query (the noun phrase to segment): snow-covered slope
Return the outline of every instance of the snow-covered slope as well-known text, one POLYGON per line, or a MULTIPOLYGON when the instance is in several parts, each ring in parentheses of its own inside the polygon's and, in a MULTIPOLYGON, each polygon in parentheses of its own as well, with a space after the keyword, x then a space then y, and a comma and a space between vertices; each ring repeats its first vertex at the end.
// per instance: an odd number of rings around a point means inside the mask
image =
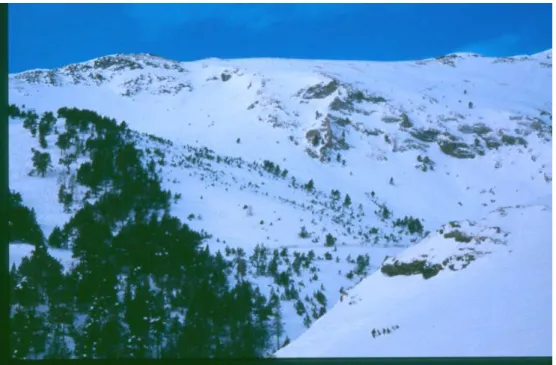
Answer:
MULTIPOLYGON (((514 207, 492 213, 474 227, 465 227, 488 237, 497 231, 486 227, 495 226, 509 233, 500 235, 500 241, 491 241, 460 243, 436 234, 404 252, 399 258, 404 262, 424 259, 433 263, 440 263, 450 257, 469 252, 477 259, 463 270, 446 268, 432 278, 426 280, 420 275, 388 277, 381 272, 375 272, 349 292, 346 299, 339 303, 297 340, 279 351, 277 357, 367 357, 442 356, 451 357, 474 356, 551 356, 551 210, 544 206, 514 207)), ((464 259, 455 263, 466 263, 464 259)))
MULTIPOLYGON (((242 247, 250 257, 257 245, 280 251, 279 271, 288 272, 305 308, 299 315, 295 300, 284 300, 285 337, 294 340, 306 330, 306 326, 334 306, 305 335, 278 354, 282 356, 320 356, 309 335, 319 337, 321 326, 338 325, 339 331, 328 331, 330 349, 357 350, 336 342, 356 336, 357 330, 339 325, 334 316, 366 315, 360 307, 340 300, 340 292, 357 284, 362 278, 378 269, 386 256, 396 255, 413 245, 405 254, 412 258, 427 246, 448 255, 461 248, 433 233, 451 221, 491 219, 488 224, 503 227, 489 212, 504 206, 544 204, 551 199, 552 161, 552 50, 533 55, 495 59, 472 54, 457 54, 414 62, 370 62, 269 59, 173 61, 150 55, 113 55, 53 70, 34 70, 10 76, 10 102, 41 113, 67 107, 90 109, 128 124, 132 129, 167 139, 167 144, 143 135, 141 145, 149 156, 160 160, 164 187, 182 196, 171 211, 196 230, 203 230, 213 235, 207 242, 213 250, 242 247), (291 268, 296 256, 314 251, 316 260, 298 272, 291 268), (327 297, 324 303, 314 301, 319 290, 327 297), (423 230, 408 229, 418 218, 423 230), (315 187, 309 191, 303 186, 312 180, 315 187), (326 247, 327 234, 337 239, 326 247), (308 353, 296 350, 306 344, 308 353), (299 236, 305 226, 307 236, 299 236)), ((463 314, 443 310, 436 297, 447 285, 465 301, 467 288, 499 288, 497 300, 511 303, 516 292, 505 284, 512 276, 477 282, 479 274, 492 275, 513 262, 516 255, 497 251, 454 273, 448 268, 428 281, 416 276, 385 278, 379 271, 353 289, 362 299, 367 292, 373 299, 372 316, 356 319, 362 334, 359 349, 369 355, 459 354, 460 347, 412 345, 397 353, 387 352, 411 337, 447 341, 446 326, 453 324, 461 333, 463 349, 484 317, 474 320, 464 304, 463 314), (368 342, 368 326, 401 326, 394 333, 368 342), (375 313, 394 323, 376 323, 375 313), (430 332, 425 322, 443 330, 430 332), (427 317, 411 323, 409 316, 427 317), (380 346, 381 341, 393 341, 391 346, 380 346), (470 322, 468 327, 459 324, 462 318, 470 322), (417 324, 424 326, 419 331, 410 328, 417 324), (395 299, 398 292, 409 297, 395 299)), ((27 175, 32 168, 30 149, 40 147, 18 119, 10 122, 10 185, 22 195, 24 203, 34 209, 46 235, 72 217, 57 201, 59 178, 65 168, 57 162, 61 153, 54 145, 56 135, 47 137, 54 167, 44 178, 27 175)), ((539 219, 507 226, 509 247, 524 251, 522 266, 533 265, 535 255, 550 249, 550 239, 540 234, 552 211, 539 213, 533 208, 514 210, 539 215, 539 219), (523 248, 512 240, 523 234, 536 240, 523 248)), ((501 341, 495 346, 487 339, 464 354, 546 354, 548 339, 533 320, 551 321, 543 278, 520 290, 529 291, 543 311, 531 321, 531 327, 543 334, 538 347, 529 349, 501 341)), ((272 289, 284 294, 284 288, 250 264, 247 275, 267 294, 272 289)), ((491 303, 478 291, 474 309, 491 303)), ((550 270, 538 274, 549 282, 550 270)), ((493 317, 485 323, 494 324, 503 317, 493 317)), ((476 316, 488 316, 489 307, 476 316)), ((498 331, 502 324, 483 331, 498 331)))

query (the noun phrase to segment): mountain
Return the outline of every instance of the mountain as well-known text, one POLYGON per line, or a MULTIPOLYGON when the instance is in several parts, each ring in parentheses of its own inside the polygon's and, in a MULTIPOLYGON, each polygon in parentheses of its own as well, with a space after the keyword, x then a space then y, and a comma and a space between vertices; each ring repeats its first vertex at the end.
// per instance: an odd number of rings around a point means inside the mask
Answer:
POLYGON ((359 284, 296 341, 277 352, 276 357, 396 357, 531 356, 551 356, 551 290, 551 246, 551 209, 540 206, 522 206, 496 210, 479 222, 464 222, 456 229, 449 225, 443 227, 444 235, 437 233, 405 251, 396 259, 397 267, 391 260, 384 263, 382 272, 375 272, 359 284), (420 262, 425 262, 435 271, 442 266, 440 274, 426 281, 419 271, 420 262), (457 238, 445 238, 451 233, 460 231, 469 241, 458 242, 457 238), (400 276, 403 269, 412 270, 411 266, 417 267, 413 276, 400 276), (397 269, 400 273, 389 278, 397 269))
MULTIPOLYGON (((66 151, 57 144, 72 120, 99 119, 75 110, 89 110, 107 118, 106 125, 121 126, 120 138, 134 142, 143 165, 152 160, 162 189, 172 192, 172 203, 166 210, 203 236, 203 244, 231 259, 230 283, 249 281, 264 295, 280 297, 283 325, 266 351, 271 354, 290 341, 276 356, 378 356, 550 354, 550 274, 548 221, 551 217, 552 50, 533 55, 499 58, 461 53, 412 62, 368 62, 273 59, 205 60, 183 63, 148 54, 112 55, 52 70, 36 70, 10 75, 10 103, 20 111, 10 118, 10 187, 21 194, 23 205, 31 207, 46 238, 64 226, 87 205, 99 200, 85 180, 82 165, 94 158, 86 154, 65 165, 66 151), (42 119, 52 111, 52 127, 41 142, 29 127, 30 114, 42 119), (52 163, 43 176, 36 174, 32 148, 50 154, 52 163), (72 203, 62 204, 61 186, 72 186, 72 203), (523 314, 525 299, 537 302, 536 315, 523 314), (480 345, 470 347, 478 328, 486 335, 480 345), (450 330, 462 340, 442 346, 450 330), (504 308, 493 313, 491 300, 504 308), (507 321, 506 308, 516 320, 507 321)), ((81 262, 71 239, 66 248, 49 248, 50 255, 61 260, 67 270, 81 262)), ((12 263, 19 264, 33 249, 19 238, 10 245, 12 263)), ((75 145, 76 151, 88 149, 95 132, 85 124, 75 145)))

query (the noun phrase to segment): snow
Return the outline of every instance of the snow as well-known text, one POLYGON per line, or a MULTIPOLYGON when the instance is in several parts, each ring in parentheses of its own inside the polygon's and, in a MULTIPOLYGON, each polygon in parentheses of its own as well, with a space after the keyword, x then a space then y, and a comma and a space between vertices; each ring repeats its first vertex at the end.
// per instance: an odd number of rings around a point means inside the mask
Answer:
MULTIPOLYGON (((351 306, 345 300, 339 303, 294 342, 277 352, 276 357, 420 357, 509 356, 551 356, 551 210, 537 206, 510 209, 506 218, 494 213, 488 221, 513 231, 508 240, 508 251, 496 253, 478 260, 462 271, 444 271, 427 281, 419 276, 388 277, 379 272, 373 274, 348 293, 359 301, 351 306), (370 334, 373 328, 381 329, 396 325, 400 328, 391 333, 375 338, 370 334)), ((409 249, 413 257, 428 251, 428 245, 424 242, 409 249)), ((436 236, 434 248, 441 248, 450 241, 436 236)))
MULTIPOLYGON (((127 124, 133 129, 172 140, 174 146, 161 146, 145 139, 139 145, 144 148, 160 148, 166 155, 162 172, 164 187, 182 196, 171 212, 195 230, 204 230, 214 236, 207 240, 212 252, 228 247, 243 247, 248 258, 257 244, 264 244, 272 250, 287 247, 292 261, 294 252, 315 251, 318 280, 310 281, 314 273, 306 270, 292 278, 301 283, 300 298, 311 295, 324 284, 328 312, 307 330, 291 302, 282 302, 286 334, 293 342, 277 356, 418 356, 510 354, 548 354, 550 319, 546 264, 549 243, 545 231, 551 214, 530 208, 514 210, 527 212, 525 220, 490 215, 493 210, 505 206, 551 206, 552 141, 534 132, 524 136, 528 146, 503 146, 471 159, 460 159, 444 154, 435 142, 419 149, 394 152, 384 135, 401 147, 412 136, 396 123, 386 123, 381 118, 406 113, 415 127, 443 130, 472 146, 475 136, 461 132, 461 126, 482 123, 493 129, 493 136, 502 128, 512 135, 536 118, 551 126, 552 97, 551 76, 551 50, 510 62, 459 53, 451 66, 438 59, 410 62, 381 62, 272 59, 203 60, 192 62, 177 62, 147 55, 112 55, 141 64, 143 69, 95 69, 73 72, 70 67, 54 70, 57 82, 50 85, 46 70, 10 75, 10 102, 41 113, 65 107, 88 108, 127 124), (482 227, 507 225, 511 254, 491 244, 492 253, 482 256, 460 271, 445 270, 427 281, 420 276, 386 278, 377 270, 388 255, 404 261, 433 248, 430 258, 440 262, 463 246, 441 236, 436 231, 451 221, 475 221, 482 227), (400 242, 366 242, 358 233, 377 227, 383 235, 397 232, 390 221, 383 222, 373 213, 378 208, 369 198, 371 192, 394 213, 393 220, 407 216, 419 218, 430 235, 416 245, 417 236, 400 235, 400 242), (329 164, 310 157, 305 149, 312 147, 305 133, 320 127, 327 114, 351 118, 347 127, 331 126, 338 136, 344 131, 349 150, 334 151, 329 164), (362 112, 333 111, 330 106, 336 96, 344 97, 350 88, 386 98, 387 103, 357 103, 362 112), (179 165, 192 147, 213 149, 215 155, 242 158, 242 167, 206 160, 186 168, 179 165), (358 285, 360 278, 346 279, 346 274, 356 266, 345 259, 369 254, 371 275, 358 285), (335 77, 342 86, 326 98, 305 100, 302 96, 308 87, 329 83, 335 77), (248 164, 269 160, 289 170, 287 179, 278 179, 248 164), (340 206, 347 192, 352 200, 352 208, 330 208, 330 190, 341 190, 340 206), (417 156, 427 156, 436 163, 434 172, 416 169, 417 156), (293 175, 300 186, 313 178, 318 196, 291 187, 293 175), (364 301, 352 306, 348 300, 339 301, 341 286, 364 301), (373 339, 369 330, 397 325, 401 327, 390 334, 373 339), (323 246, 327 232, 338 238, 336 250, 323 246), (308 240, 298 237, 302 225, 312 234, 308 240), (520 312, 526 299, 537 309, 520 312), (363 134, 362 129, 382 131, 378 136, 363 134), (515 240, 525 234, 531 247, 515 240), (537 271, 540 279, 524 281, 537 271), (347 165, 336 162, 336 151, 347 165), (253 207, 251 217, 242 207, 253 207), (321 258, 329 251, 334 260, 321 258), (102 82, 87 75, 100 74, 102 82), (222 82, 223 72, 233 77, 222 82), (451 333, 459 340, 450 345, 451 333), (356 215, 360 204, 365 215, 356 215)), ((71 217, 57 201, 59 179, 62 169, 52 135, 48 140, 54 168, 43 178, 31 176, 31 147, 40 148, 18 120, 10 120, 10 187, 21 193, 24 204, 36 210, 37 218, 47 237, 56 225, 61 226, 71 217)), ((12 242, 10 246, 10 265, 31 252, 32 246, 12 242)), ((274 285, 271 278, 250 275, 266 295, 274 285)), ((49 249, 67 268, 72 262, 70 251, 49 249)), ((95 59, 75 66, 94 67, 95 59)))
MULTIPOLYGON (((9 261, 10 269, 14 264, 16 267, 20 265, 23 258, 31 256, 34 250, 34 246, 29 244, 13 242, 14 243, 10 243, 9 257, 9 261)), ((72 254, 70 250, 58 249, 52 248, 48 248, 48 252, 53 258, 57 260, 61 263, 65 270, 69 271, 74 264, 75 266, 76 260, 72 258, 72 254)))

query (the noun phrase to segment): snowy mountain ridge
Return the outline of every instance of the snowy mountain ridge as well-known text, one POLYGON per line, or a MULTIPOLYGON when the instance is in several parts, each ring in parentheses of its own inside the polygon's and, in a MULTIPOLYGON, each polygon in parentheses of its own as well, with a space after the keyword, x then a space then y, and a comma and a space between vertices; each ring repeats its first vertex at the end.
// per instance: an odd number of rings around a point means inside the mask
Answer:
MULTIPOLYGON (((68 107, 93 110, 128 125, 138 133, 137 140, 147 158, 156 159, 164 187, 181 196, 171 211, 194 229, 210 233, 206 241, 212 251, 241 247, 249 258, 262 247, 277 251, 278 273, 287 272, 285 283, 260 270, 255 258, 248 263, 246 276, 267 294, 271 289, 283 295, 284 334, 279 335, 280 348, 286 337, 293 341, 276 356, 440 356, 444 351, 451 356, 498 354, 550 354, 550 311, 550 278, 550 212, 533 206, 548 206, 551 199, 552 109, 551 81, 552 50, 529 56, 489 58, 473 54, 457 54, 411 62, 326 61, 277 59, 204 60, 183 63, 145 54, 107 56, 53 70, 36 70, 10 75, 10 103, 42 113, 68 107), (525 256, 523 265, 543 278, 534 287, 520 281, 520 289, 539 299, 538 316, 532 319, 531 328, 542 338, 537 347, 527 345, 535 336, 519 337, 521 348, 508 337, 463 351, 473 338, 476 321, 466 317, 471 326, 459 325, 463 343, 440 346, 442 336, 407 318, 429 316, 426 304, 452 282, 463 288, 473 287, 479 271, 491 274, 499 265, 516 270, 515 251, 525 256), (415 336, 430 340, 434 347, 417 344, 399 352, 395 349, 415 336), (518 242, 527 231, 538 231, 530 248, 518 242), (389 341, 392 345, 369 346, 358 340, 389 341), (298 265, 310 251, 316 257, 312 263, 298 265), (421 303, 406 314, 403 304, 421 303), (376 303, 363 310, 360 301, 376 303), (406 302, 394 299, 404 291, 406 302)), ((78 185, 75 205, 66 212, 58 201, 58 186, 66 168, 58 160, 64 155, 56 148, 57 132, 46 137, 53 165, 45 177, 27 176, 33 167, 31 147, 40 147, 18 119, 10 119, 10 186, 21 194, 26 205, 34 208, 45 236, 68 221, 88 198, 78 185)), ((442 329, 454 318, 431 315, 431 326, 442 329)), ((14 243, 11 252, 13 263, 28 249, 14 243)), ((487 314, 484 302, 476 302, 474 313, 481 319, 487 314)), ((511 302, 516 292, 504 286, 498 294, 511 302)), ((449 299, 451 294, 435 300, 436 314, 449 299)), ((51 254, 67 263, 67 253, 56 249, 51 254)), ((63 131, 63 118, 57 116, 56 129, 63 131)), ((458 294, 461 301, 469 303, 471 298, 458 294)), ((527 322, 520 322, 520 329, 527 330, 527 322)), ((493 316, 492 325, 504 318, 493 316)), ((512 310, 524 305, 518 300, 512 310)))

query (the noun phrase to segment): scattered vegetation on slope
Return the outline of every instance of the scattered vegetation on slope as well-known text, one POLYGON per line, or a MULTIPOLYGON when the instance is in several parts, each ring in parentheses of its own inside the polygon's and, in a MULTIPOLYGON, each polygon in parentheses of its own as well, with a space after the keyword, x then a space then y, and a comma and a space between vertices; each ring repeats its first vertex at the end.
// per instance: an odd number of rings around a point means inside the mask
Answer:
MULTIPOLYGON (((71 142, 66 147, 65 156, 74 155, 62 161, 73 171, 77 171, 77 183, 89 190, 96 199, 93 203, 86 201, 63 228, 53 230, 50 241, 71 248, 77 263, 68 273, 42 249, 38 249, 16 269, 12 269, 10 277, 12 294, 11 341, 12 356, 19 359, 76 357, 81 358, 146 358, 203 356, 210 357, 240 357, 263 356, 269 348, 273 324, 276 320, 279 303, 275 298, 267 299, 247 280, 230 281, 232 265, 218 252, 214 254, 201 244, 207 234, 192 231, 177 218, 169 214, 171 193, 162 189, 154 160, 144 163, 144 154, 129 137, 133 134, 124 125, 87 110, 61 108, 57 116, 66 121, 65 128, 71 142), (70 350, 65 341, 69 339, 76 345, 70 350), (77 163, 87 157, 91 162, 77 163), (187 316, 181 320, 179 314, 186 312, 187 316)), ((43 241, 32 212, 22 207, 20 195, 12 194, 10 202, 14 230, 10 228, 10 239, 38 243, 43 241)))
POLYGON ((442 265, 438 264, 431 264, 424 260, 414 260, 408 263, 395 260, 391 263, 386 263, 381 266, 381 272, 388 276, 393 276, 402 275, 407 276, 421 274, 426 280, 435 276, 443 269, 442 265))
POLYGON ((326 84, 323 83, 309 87, 303 95, 303 99, 322 99, 327 97, 333 94, 338 88, 339 84, 335 79, 326 84))

